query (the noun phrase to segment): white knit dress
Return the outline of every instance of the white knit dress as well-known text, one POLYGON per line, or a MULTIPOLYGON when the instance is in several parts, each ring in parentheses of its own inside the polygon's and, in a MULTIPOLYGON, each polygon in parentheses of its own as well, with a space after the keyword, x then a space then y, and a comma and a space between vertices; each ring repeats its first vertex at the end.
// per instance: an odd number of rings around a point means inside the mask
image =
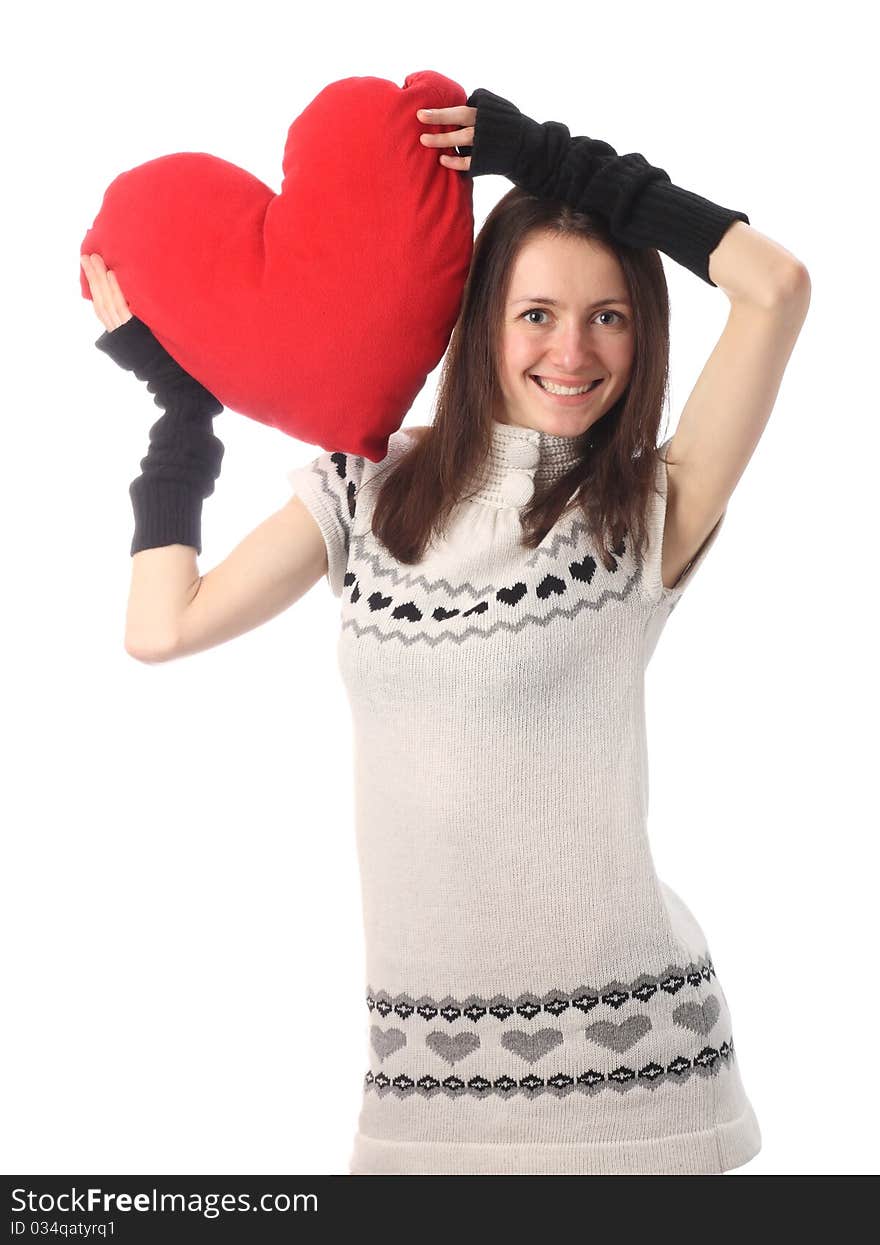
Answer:
POLYGON ((639 563, 624 539, 607 571, 578 513, 565 515, 535 551, 522 547, 519 512, 540 480, 564 473, 586 442, 496 422, 481 490, 456 509, 454 525, 416 567, 397 563, 371 533, 372 477, 411 445, 408 429, 394 433, 384 462, 328 452, 288 474, 294 489, 316 519, 327 543, 329 587, 342 600, 338 661, 353 713, 356 826, 365 926, 367 1069, 351 1174, 714 1174, 742 1165, 761 1149, 760 1130, 740 1079, 728 1006, 704 934, 691 911, 656 874, 647 834, 648 775, 643 674, 663 626, 718 534, 723 517, 674 588, 662 587, 660 559, 666 488, 665 463, 659 463, 648 551, 639 563))

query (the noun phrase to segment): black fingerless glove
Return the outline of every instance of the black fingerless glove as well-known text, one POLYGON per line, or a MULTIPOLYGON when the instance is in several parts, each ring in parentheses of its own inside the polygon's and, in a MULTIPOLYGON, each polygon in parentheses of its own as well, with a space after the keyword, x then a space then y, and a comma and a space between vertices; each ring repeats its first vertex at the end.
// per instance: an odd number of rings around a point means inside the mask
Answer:
POLYGON ((121 326, 102 335, 94 344, 122 368, 133 372, 139 380, 146 381, 148 390, 165 413, 151 428, 148 453, 140 462, 142 473, 128 487, 136 522, 130 551, 132 556, 141 550, 175 544, 194 547, 201 554, 201 514, 203 500, 212 494, 219 473, 225 446, 213 432, 212 418, 223 410, 222 404, 175 361, 144 322, 133 316, 121 326))
POLYGON ((629 247, 655 247, 714 287, 708 272, 709 257, 731 225, 738 220, 750 224, 747 214, 723 207, 673 184, 665 170, 650 165, 640 153, 620 155, 608 143, 586 137, 572 137, 566 125, 552 121, 540 124, 522 114, 512 103, 480 87, 467 100, 468 106, 477 108, 473 146, 458 148, 460 154, 472 157, 468 175, 500 174, 537 196, 560 200, 581 211, 598 213, 606 220, 612 237, 629 247))

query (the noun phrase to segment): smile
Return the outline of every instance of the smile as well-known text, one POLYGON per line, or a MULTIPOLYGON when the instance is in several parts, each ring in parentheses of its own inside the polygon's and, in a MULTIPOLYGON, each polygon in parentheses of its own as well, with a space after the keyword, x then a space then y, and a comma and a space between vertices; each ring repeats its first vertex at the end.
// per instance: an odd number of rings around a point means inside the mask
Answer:
POLYGON ((530 375, 530 378, 542 392, 555 399, 563 401, 569 404, 588 398, 601 384, 603 378, 598 378, 586 386, 578 387, 573 387, 558 385, 534 375, 530 375))

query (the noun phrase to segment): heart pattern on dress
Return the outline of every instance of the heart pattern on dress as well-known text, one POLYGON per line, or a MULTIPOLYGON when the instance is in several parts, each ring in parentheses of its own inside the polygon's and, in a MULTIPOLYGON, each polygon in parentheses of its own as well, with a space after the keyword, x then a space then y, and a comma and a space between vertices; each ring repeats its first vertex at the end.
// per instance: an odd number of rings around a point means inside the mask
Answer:
POLYGON ((702 1036, 707 1036, 720 1015, 720 1005, 716 995, 709 995, 702 1004, 693 1001, 681 1004, 674 1009, 672 1015, 675 1023, 692 1030, 702 1036))
POLYGON ((573 579, 590 584, 597 568, 597 562, 592 556, 588 554, 580 562, 573 562, 569 564, 569 571, 573 579))
POLYGON ((531 1063, 535 1062, 563 1042, 563 1034, 557 1029, 546 1028, 531 1034, 521 1030, 513 1030, 503 1033, 501 1037, 501 1046, 531 1063))
POLYGON ((585 1033, 588 1039, 618 1053, 628 1050, 644 1037, 652 1027, 651 1019, 644 1014, 635 1014, 617 1024, 611 1021, 599 1021, 586 1028, 585 1033))
POLYGON ((561 578, 552 574, 548 574, 540 583, 535 590, 537 596, 540 601, 550 597, 551 594, 560 595, 565 592, 567 586, 561 578))
POLYGON ((396 1028, 383 1031, 379 1026, 373 1025, 370 1030, 371 1043, 381 1061, 406 1045, 407 1039, 403 1031, 396 1028))
POLYGON ((528 590, 526 584, 522 583, 518 583, 510 587, 503 587, 498 590, 496 594, 497 599, 504 604, 515 605, 525 596, 528 590))
POLYGON ((465 1032, 454 1035, 445 1034, 439 1031, 433 1031, 426 1036, 426 1044, 432 1051, 451 1065, 472 1053, 480 1046, 480 1039, 476 1034, 465 1032))

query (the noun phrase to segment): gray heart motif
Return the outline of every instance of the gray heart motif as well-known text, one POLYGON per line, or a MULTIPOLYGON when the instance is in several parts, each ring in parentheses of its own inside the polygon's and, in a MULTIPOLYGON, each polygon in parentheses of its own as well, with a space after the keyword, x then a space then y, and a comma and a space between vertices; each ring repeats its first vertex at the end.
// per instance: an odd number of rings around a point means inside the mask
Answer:
POLYGON ((383 1031, 375 1024, 370 1031, 372 1045, 381 1060, 392 1054, 405 1045, 407 1040, 406 1036, 402 1030, 396 1028, 383 1031))
POLYGON ((682 1003, 674 1009, 672 1014, 674 1022, 703 1036, 708 1035, 720 1015, 720 1005, 716 996, 710 994, 702 1004, 695 1002, 682 1003))
POLYGON ((504 1032, 501 1037, 501 1045, 506 1049, 511 1051, 531 1063, 538 1060, 561 1043, 564 1039, 560 1030, 547 1028, 531 1033, 520 1030, 512 1030, 504 1032))
POLYGON ((619 1053, 627 1050, 641 1040, 652 1027, 649 1017, 642 1014, 634 1014, 618 1024, 610 1021, 599 1021, 587 1027, 585 1033, 588 1039, 619 1053))
POLYGON ((475 1033, 462 1032, 453 1036, 439 1031, 433 1031, 426 1036, 426 1045, 436 1054, 451 1064, 466 1057, 480 1046, 480 1039, 475 1033))

